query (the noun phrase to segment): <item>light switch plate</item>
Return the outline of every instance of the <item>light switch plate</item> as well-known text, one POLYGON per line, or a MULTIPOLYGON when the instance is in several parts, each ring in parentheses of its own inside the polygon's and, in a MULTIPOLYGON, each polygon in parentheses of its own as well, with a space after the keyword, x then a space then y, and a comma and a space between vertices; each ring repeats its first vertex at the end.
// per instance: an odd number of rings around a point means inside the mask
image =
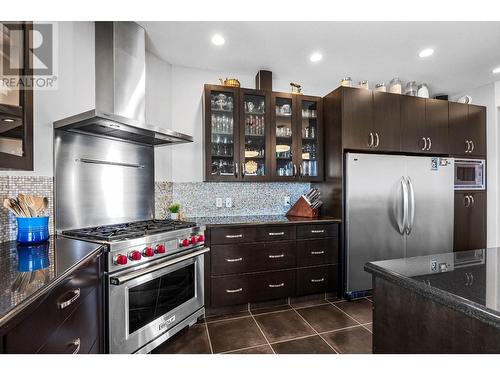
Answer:
POLYGON ((223 199, 221 198, 216 198, 216 207, 218 208, 222 208, 223 204, 223 199))
POLYGON ((232 206, 232 198, 230 197, 226 197, 225 202, 226 208, 231 208, 232 206))

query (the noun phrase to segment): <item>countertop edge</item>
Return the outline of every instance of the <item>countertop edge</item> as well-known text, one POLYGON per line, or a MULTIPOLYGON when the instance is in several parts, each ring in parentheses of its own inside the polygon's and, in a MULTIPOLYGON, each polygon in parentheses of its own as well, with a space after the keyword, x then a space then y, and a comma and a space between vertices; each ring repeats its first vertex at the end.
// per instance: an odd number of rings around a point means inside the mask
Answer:
POLYGON ((96 247, 96 249, 90 252, 85 256, 75 263, 64 272, 36 291, 29 297, 21 302, 9 311, 4 315, 0 317, 0 330, 2 330, 7 323, 21 313, 39 298, 44 294, 49 292, 53 289, 64 279, 72 272, 76 269, 83 263, 96 254, 101 251, 103 246, 101 245, 96 247))
POLYGON ((377 277, 380 277, 401 287, 407 289, 447 307, 464 314, 472 318, 480 320, 484 323, 494 327, 500 330, 500 315, 496 312, 469 300, 423 283, 371 263, 367 263, 364 267, 365 271, 371 273, 377 277))
POLYGON ((186 220, 196 222, 208 228, 236 227, 254 226, 265 225, 281 226, 303 224, 337 224, 342 223, 342 220, 337 218, 298 218, 294 220, 288 221, 274 220, 268 220, 245 222, 244 221, 240 222, 237 221, 228 223, 212 223, 204 222, 202 217, 187 217, 186 220))

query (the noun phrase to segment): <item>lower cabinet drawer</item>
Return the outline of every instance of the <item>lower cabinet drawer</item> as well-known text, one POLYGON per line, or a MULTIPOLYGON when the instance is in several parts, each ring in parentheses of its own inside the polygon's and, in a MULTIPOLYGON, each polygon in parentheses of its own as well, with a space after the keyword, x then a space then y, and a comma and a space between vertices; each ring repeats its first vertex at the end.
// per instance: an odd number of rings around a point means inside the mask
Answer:
POLYGON ((306 224, 302 225, 297 225, 297 239, 315 238, 338 237, 338 224, 306 224))
POLYGON ((38 353, 51 354, 75 354, 77 353, 86 354, 90 352, 99 334, 98 327, 99 306, 98 293, 97 287, 85 298, 80 305, 62 325, 53 333, 45 344, 38 353))
POLYGON ((298 258, 297 259, 297 266, 300 267, 330 264, 338 264, 338 240, 335 238, 329 238, 327 239, 319 239, 301 240, 297 241, 298 258))
POLYGON ((214 228, 210 229, 210 245, 217 244, 243 243, 246 242, 255 242, 257 228, 253 227, 239 227, 234 228, 214 228))
POLYGON ((330 266, 325 266, 297 269, 297 295, 303 295, 336 291, 338 282, 337 265, 332 265, 330 266))
POLYGON ((289 225, 285 225, 287 226, 281 225, 283 226, 264 226, 258 227, 256 232, 258 241, 271 241, 284 240, 295 239, 296 235, 296 230, 295 226, 289 225))
POLYGON ((287 297, 295 293, 295 270, 288 270, 284 271, 278 271, 241 275, 217 277, 212 278, 211 290, 213 306, 221 306, 277 299, 287 297))
POLYGON ((295 241, 274 241, 276 242, 233 245, 213 245, 211 248, 211 269, 212 275, 217 276, 244 273, 291 268, 296 267, 296 245, 295 241))

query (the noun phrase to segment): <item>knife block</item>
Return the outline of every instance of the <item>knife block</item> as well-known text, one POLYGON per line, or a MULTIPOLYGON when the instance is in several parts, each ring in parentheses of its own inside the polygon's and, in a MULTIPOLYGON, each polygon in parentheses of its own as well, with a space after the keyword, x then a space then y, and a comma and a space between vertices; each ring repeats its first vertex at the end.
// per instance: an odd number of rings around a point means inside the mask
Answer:
POLYGON ((305 217, 309 218, 313 218, 318 217, 318 209, 312 209, 302 195, 297 202, 290 208, 286 214, 286 216, 305 217))

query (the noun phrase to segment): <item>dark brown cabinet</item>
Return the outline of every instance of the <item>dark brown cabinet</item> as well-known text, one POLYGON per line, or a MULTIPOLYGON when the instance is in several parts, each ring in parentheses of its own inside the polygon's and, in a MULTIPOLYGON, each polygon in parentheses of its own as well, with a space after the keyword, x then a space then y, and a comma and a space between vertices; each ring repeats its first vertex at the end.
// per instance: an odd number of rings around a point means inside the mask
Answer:
POLYGON ((433 99, 425 99, 425 121, 422 135, 426 138, 427 142, 424 152, 434 154, 449 154, 448 127, 448 102, 443 100, 433 99))
POLYGON ((486 219, 487 212, 486 197, 486 191, 479 192, 475 191, 465 191, 461 192, 455 192, 454 215, 454 250, 459 251, 486 248, 486 228, 487 224, 486 219))
POLYGON ((341 111, 342 117, 342 138, 344 149, 363 150, 370 150, 376 142, 373 132, 373 99, 371 91, 362 89, 341 87, 342 101, 342 107, 341 111))
POLYGON ((456 156, 471 157, 486 157, 486 108, 481 106, 464 104, 460 103, 449 102, 449 121, 450 143, 450 153, 456 156))
POLYGON ((392 151, 396 152, 401 150, 401 117, 400 113, 401 101, 401 95, 381 92, 373 92, 373 131, 375 138, 374 149, 382 151, 392 151))

